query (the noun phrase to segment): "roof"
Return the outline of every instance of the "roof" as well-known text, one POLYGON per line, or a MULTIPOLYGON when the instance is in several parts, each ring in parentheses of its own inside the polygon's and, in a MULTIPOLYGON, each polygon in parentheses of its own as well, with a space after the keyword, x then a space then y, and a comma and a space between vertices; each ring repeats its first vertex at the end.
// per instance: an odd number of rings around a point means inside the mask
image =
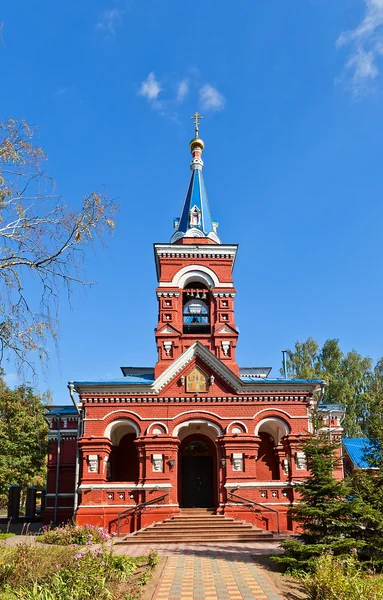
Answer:
POLYGON ((248 367, 244 368, 240 367, 240 376, 242 380, 251 379, 257 379, 261 377, 266 378, 267 378, 269 374, 272 369, 272 367, 248 367))
POLYGON ((364 469, 370 468, 368 461, 367 462, 364 456, 370 445, 370 440, 367 438, 344 438, 342 441, 347 454, 352 462, 354 467, 364 469))
POLYGON ((181 215, 179 218, 174 220, 174 225, 176 230, 171 239, 172 243, 183 237, 208 237, 218 243, 221 243, 216 233, 218 224, 212 220, 208 200, 206 189, 202 172, 203 166, 203 162, 201 158, 203 147, 198 149, 192 148, 193 159, 190 168, 192 170, 181 215))
POLYGON ((129 376, 136 377, 141 377, 150 379, 150 378, 154 379, 154 367, 133 367, 130 366, 126 367, 121 367, 122 372, 125 377, 129 376))
POLYGON ((55 405, 51 407, 50 408, 46 414, 46 416, 65 415, 77 415, 77 411, 75 407, 72 405, 55 405))

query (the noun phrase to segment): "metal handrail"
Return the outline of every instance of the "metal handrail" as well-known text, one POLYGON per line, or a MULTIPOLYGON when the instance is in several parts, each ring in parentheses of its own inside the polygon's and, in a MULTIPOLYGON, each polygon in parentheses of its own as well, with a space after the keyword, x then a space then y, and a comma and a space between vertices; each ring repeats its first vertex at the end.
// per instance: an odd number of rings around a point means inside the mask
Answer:
MULTIPOLYGON (((280 533, 280 518, 279 511, 275 509, 265 505, 246 498, 240 496, 232 492, 228 492, 230 496, 245 501, 245 503, 252 505, 255 505, 267 510, 268 511, 275 512, 277 516, 277 530, 278 536, 280 533)), ((239 502, 236 503, 240 504, 239 502)))
POLYGON ((124 515, 128 515, 128 513, 130 513, 134 514, 150 505, 163 500, 170 494, 166 493, 161 496, 158 497, 137 505, 133 508, 127 509, 117 514, 117 535, 120 536, 120 522, 124 515))

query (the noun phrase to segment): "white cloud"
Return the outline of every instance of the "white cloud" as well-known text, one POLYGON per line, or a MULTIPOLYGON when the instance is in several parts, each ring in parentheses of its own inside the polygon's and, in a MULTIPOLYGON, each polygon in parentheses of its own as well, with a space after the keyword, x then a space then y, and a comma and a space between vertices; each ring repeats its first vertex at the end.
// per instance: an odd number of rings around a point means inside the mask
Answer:
POLYGON ((350 31, 343 32, 339 37, 337 41, 338 48, 348 45, 352 48, 350 56, 345 66, 347 70, 352 72, 352 87, 355 95, 359 95, 379 74, 379 68, 377 64, 377 59, 383 55, 383 0, 363 0, 366 6, 366 9, 364 17, 357 27, 350 31))
POLYGON ((183 79, 178 85, 177 92, 177 98, 176 96, 177 101, 181 102, 185 99, 189 92, 189 83, 187 79, 183 79))
POLYGON ((116 29, 122 22, 124 11, 114 8, 109 10, 105 10, 102 15, 101 19, 96 25, 96 30, 102 31, 110 36, 114 35, 116 33, 116 29))
POLYGON ((147 99, 150 103, 156 103, 159 95, 162 89, 153 72, 151 72, 146 79, 142 82, 140 87, 139 94, 147 99))
POLYGON ((208 84, 206 84, 199 89, 199 96, 202 110, 210 110, 215 111, 224 109, 225 100, 223 95, 215 88, 208 84))

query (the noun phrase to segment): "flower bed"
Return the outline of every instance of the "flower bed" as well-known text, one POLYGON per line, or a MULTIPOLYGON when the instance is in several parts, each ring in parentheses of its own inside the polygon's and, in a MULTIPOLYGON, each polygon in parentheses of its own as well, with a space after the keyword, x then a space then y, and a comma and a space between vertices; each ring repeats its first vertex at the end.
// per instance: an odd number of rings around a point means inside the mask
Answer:
POLYGON ((115 555, 112 550, 108 550, 104 547, 79 549, 69 546, 53 546, 49 548, 22 544, 15 547, 0 546, 0 600, 88 600, 93 597, 99 600, 131 600, 139 598, 142 587, 151 576, 151 572, 158 559, 156 553, 151 553, 146 557, 133 557, 122 555, 115 555))
POLYGON ((110 538, 116 534, 109 534, 107 530, 93 525, 85 525, 79 526, 71 524, 60 527, 54 528, 43 527, 43 533, 37 537, 37 540, 46 544, 65 545, 89 545, 102 543, 112 539, 110 538))

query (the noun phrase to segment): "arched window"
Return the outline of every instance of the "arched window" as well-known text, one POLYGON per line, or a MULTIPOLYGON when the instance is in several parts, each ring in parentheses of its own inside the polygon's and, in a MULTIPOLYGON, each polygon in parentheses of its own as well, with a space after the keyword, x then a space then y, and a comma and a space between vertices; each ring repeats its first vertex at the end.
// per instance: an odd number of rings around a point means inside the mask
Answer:
POLYGON ((190 333, 197 334, 210 333, 210 294, 208 289, 199 282, 192 282, 187 285, 183 292, 183 315, 184 333, 190 333))

